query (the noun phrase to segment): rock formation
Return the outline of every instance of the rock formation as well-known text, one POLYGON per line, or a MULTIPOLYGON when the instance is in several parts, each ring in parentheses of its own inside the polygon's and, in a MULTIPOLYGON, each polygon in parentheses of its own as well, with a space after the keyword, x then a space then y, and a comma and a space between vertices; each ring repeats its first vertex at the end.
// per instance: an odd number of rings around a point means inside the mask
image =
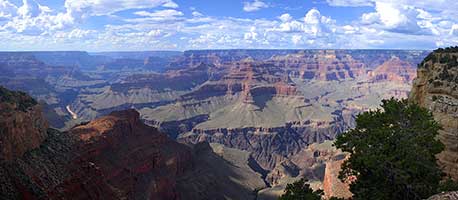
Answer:
POLYGON ((192 147, 177 143, 156 129, 143 124, 137 111, 133 110, 117 111, 105 116, 77 126, 66 132, 61 132, 51 129, 46 130, 47 125, 34 100, 25 94, 0 88, 1 127, 0 192, 1 197, 7 199, 165 199, 252 199, 257 194, 253 192, 266 186, 260 174, 253 170, 250 153, 241 150, 229 149, 215 144, 215 153, 208 143, 199 143, 192 147))
POLYGON ((458 60, 458 52, 445 52, 437 50, 425 58, 417 70, 417 75, 410 96, 410 100, 419 104, 424 107, 429 109, 433 114, 436 121, 439 122, 443 129, 439 131, 439 138, 445 145, 445 150, 438 155, 439 163, 443 170, 454 179, 458 179, 458 150, 457 146, 458 142, 458 60))
POLYGON ((326 166, 325 171, 323 182, 323 189, 326 198, 336 197, 341 198, 348 199, 352 197, 352 194, 349 189, 350 182, 343 182, 338 178, 340 173, 341 167, 345 159, 342 159, 342 155, 338 160, 334 158, 326 162, 326 166))
MULTIPOLYGON (((192 146, 204 142, 223 144, 227 147, 251 153, 249 160, 256 165, 266 183, 278 189, 294 175, 297 167, 299 174, 318 181, 323 181, 326 161, 332 157, 323 152, 318 155, 324 159, 316 158, 311 154, 301 157, 306 161, 290 161, 313 144, 334 139, 336 135, 354 126, 354 117, 357 113, 379 106, 381 98, 406 97, 410 89, 410 68, 418 63, 425 51, 367 50, 204 50, 200 51, 187 51, 157 62, 162 66, 167 66, 168 71, 162 73, 152 72, 153 57, 162 56, 143 52, 132 53, 128 52, 87 54, 79 52, 35 53, 20 56, 16 53, 0 55, 0 69, 2 59, 30 65, 33 70, 43 68, 43 73, 26 81, 21 77, 28 77, 26 67, 15 70, 11 64, 8 69, 15 73, 20 72, 21 76, 5 77, 0 74, 0 83, 6 83, 7 87, 27 86, 26 91, 33 91, 33 95, 50 106, 44 107, 53 126, 57 123, 65 130, 83 122, 93 120, 114 111, 134 108, 139 111, 141 120, 160 129, 173 138, 192 146), (70 66, 86 63, 85 68, 78 69, 70 66), (54 120, 63 115, 62 121, 54 120), (72 120, 72 112, 78 117, 72 120), (57 64, 65 66, 49 66, 57 64), (75 58, 68 57, 75 54, 75 58), (60 73, 53 74, 53 70, 60 73)), ((74 128, 76 140, 82 143, 106 136, 100 126, 93 130, 79 126, 81 134, 74 128)), ((118 141, 101 139, 97 144, 103 144, 118 141)), ((191 160, 199 159, 190 147, 191 160)))
POLYGON ((392 57, 391 59, 385 62, 374 70, 369 72, 369 75, 372 81, 392 81, 402 83, 411 83, 412 81, 416 76, 415 68, 414 68, 413 64, 402 60, 397 57, 392 57))
POLYGON ((0 86, 0 160, 10 161, 16 157, 20 157, 27 151, 37 148, 46 139, 48 126, 47 122, 42 113, 42 110, 35 100, 24 93, 10 91, 0 86))
POLYGON ((348 79, 352 79, 365 73, 365 64, 357 60, 353 59, 351 55, 347 55, 338 57, 335 50, 320 50, 314 54, 309 54, 305 52, 301 52, 297 54, 289 54, 285 56, 274 56, 269 62, 285 67, 298 69, 297 70, 296 76, 306 80, 311 79, 325 81, 336 81, 348 79))
POLYGON ((447 192, 435 195, 427 199, 428 200, 454 200, 458 199, 458 192, 456 191, 454 192, 447 192))

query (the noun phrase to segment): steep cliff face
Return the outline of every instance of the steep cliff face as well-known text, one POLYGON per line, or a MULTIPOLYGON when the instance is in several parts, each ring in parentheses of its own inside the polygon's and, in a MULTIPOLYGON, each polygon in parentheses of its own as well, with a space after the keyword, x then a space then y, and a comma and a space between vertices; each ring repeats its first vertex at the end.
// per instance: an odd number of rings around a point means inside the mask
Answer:
POLYGON ((10 161, 15 158, 21 156, 28 151, 37 148, 46 138, 48 125, 41 111, 41 107, 37 103, 37 102, 27 95, 21 92, 15 92, 7 90, 0 86, 0 160, 10 161))
POLYGON ((70 130, 69 134, 77 136, 82 141, 77 148, 81 155, 78 159, 84 162, 92 163, 99 168, 106 180, 118 195, 132 199, 178 199, 179 197, 175 187, 176 183, 176 177, 184 173, 186 166, 191 162, 191 152, 189 148, 173 141, 164 134, 160 133, 154 128, 144 125, 139 118, 139 113, 134 110, 127 110, 125 111, 114 112, 109 115, 90 122, 90 123, 76 127, 70 130))
POLYGON ((417 77, 414 81, 412 91, 409 97, 411 101, 415 102, 428 109, 433 113, 435 119, 441 124, 443 129, 439 131, 439 136, 441 140, 445 145, 445 149, 442 153, 438 155, 439 163, 443 170, 454 179, 458 179, 458 150, 457 146, 458 142, 458 60, 458 51, 451 51, 445 52, 437 49, 436 51, 427 56, 417 70, 417 77))
POLYGON ((342 182, 339 178, 339 174, 341 170, 341 167, 344 161, 343 156, 341 156, 336 159, 337 158, 334 158, 326 162, 325 172, 323 182, 323 189, 326 198, 336 197, 348 199, 352 197, 352 194, 349 189, 350 189, 350 182, 342 182))
POLYGON ((160 133, 155 129, 144 125, 139 119, 139 114, 133 110, 128 110, 113 113, 84 125, 78 126, 66 133, 48 130, 49 137, 36 149, 29 151, 22 156, 12 158, 11 162, 2 162, 0 172, 2 176, 1 182, 8 187, 2 187, 1 193, 13 198, 27 195, 32 198, 67 199, 167 199, 181 199, 176 187, 177 176, 181 175, 191 162, 191 149, 171 140, 164 134, 160 133))

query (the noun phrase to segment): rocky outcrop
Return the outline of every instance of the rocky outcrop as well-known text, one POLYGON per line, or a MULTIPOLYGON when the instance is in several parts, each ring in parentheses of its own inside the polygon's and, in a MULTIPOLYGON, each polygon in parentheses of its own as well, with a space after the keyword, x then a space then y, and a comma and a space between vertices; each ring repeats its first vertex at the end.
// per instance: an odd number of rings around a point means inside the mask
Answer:
POLYGON ((455 179, 458 179, 458 150, 457 146, 458 142, 458 62, 458 52, 444 52, 437 50, 427 56, 417 70, 417 77, 414 82, 413 88, 409 98, 413 101, 430 110, 433 114, 436 121, 443 127, 439 132, 439 138, 445 145, 445 150, 438 155, 439 164, 448 175, 455 179))
POLYGON ((6 193, 12 197, 16 195, 27 195, 38 198, 61 199, 126 199, 181 199, 180 195, 176 188, 177 177, 183 174, 191 162, 191 149, 171 140, 165 135, 152 128, 145 125, 140 121, 138 112, 132 110, 113 112, 113 113, 84 125, 77 126, 67 133, 60 133, 52 130, 48 131, 49 138, 40 144, 40 148, 30 151, 21 157, 17 157, 9 163, 2 164, 2 182, 10 187, 2 188, 2 193, 6 193))
POLYGON ((428 200, 454 200, 458 199, 458 192, 456 191, 452 192, 447 192, 435 195, 427 199, 428 200))
POLYGON ((341 198, 348 199, 352 197, 352 193, 350 192, 349 187, 351 180, 345 181, 347 182, 342 182, 339 178, 339 174, 341 170, 341 167, 344 161, 345 161, 344 156, 338 156, 340 157, 335 157, 332 159, 326 162, 326 166, 325 171, 323 182, 323 189, 326 198, 336 197, 341 198))
POLYGON ((46 139, 48 124, 43 115, 42 110, 35 100, 23 93, 10 91, 0 86, 0 160, 10 161, 15 158, 20 157, 26 152, 36 148, 46 139))
POLYGON ((134 110, 128 110, 124 111, 116 112, 91 122, 74 128, 68 133, 78 137, 83 142, 77 146, 81 154, 79 160, 91 163, 98 167, 107 180, 117 193, 119 195, 132 199, 149 199, 153 198, 166 199, 178 199, 179 197, 175 187, 176 183, 176 177, 184 173, 185 169, 191 160, 191 154, 190 149, 173 141, 166 136, 155 129, 145 125, 140 120, 139 113, 134 110))

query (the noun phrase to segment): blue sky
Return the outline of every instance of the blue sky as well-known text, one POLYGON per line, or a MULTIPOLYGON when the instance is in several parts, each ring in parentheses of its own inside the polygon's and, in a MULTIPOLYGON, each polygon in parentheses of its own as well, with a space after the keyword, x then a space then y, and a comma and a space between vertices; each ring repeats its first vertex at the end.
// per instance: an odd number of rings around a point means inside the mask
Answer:
POLYGON ((270 49, 274 48, 313 49, 430 49, 458 44, 458 1, 451 0, 277 0, 0 0, 0 51, 37 50, 133 51, 146 50, 228 49, 235 48, 257 48, 270 49))

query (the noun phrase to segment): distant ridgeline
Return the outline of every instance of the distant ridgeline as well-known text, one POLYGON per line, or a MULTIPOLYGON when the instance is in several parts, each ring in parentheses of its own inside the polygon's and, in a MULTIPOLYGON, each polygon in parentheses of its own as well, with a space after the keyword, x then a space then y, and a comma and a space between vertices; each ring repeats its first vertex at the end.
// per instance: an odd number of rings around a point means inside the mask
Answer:
POLYGON ((182 55, 182 52, 176 51, 152 51, 130 52, 103 52, 91 53, 83 51, 27 51, 25 52, 0 52, 0 63, 4 60, 16 60, 26 58, 31 59, 35 59, 49 66, 57 66, 78 67, 83 70, 93 70, 97 67, 116 68, 133 68, 146 67, 150 70, 162 71, 170 61, 169 59, 182 55))

